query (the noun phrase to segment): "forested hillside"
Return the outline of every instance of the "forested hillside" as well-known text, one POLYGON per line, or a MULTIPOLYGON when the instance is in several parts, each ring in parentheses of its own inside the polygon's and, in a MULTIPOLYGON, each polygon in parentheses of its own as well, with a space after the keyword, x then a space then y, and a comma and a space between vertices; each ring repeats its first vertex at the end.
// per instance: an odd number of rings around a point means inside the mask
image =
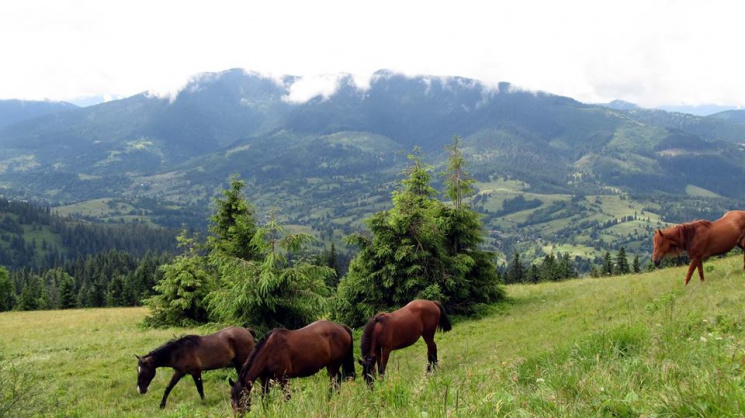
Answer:
POLYGON ((175 234, 173 230, 136 223, 122 224, 95 223, 58 215, 51 208, 37 206, 30 203, 0 199, 0 277, 0 311, 11 309, 26 310, 113 306, 139 306, 144 298, 152 294, 152 289, 159 279, 158 267, 171 258, 176 247, 175 234))
MULTIPOLYGON (((364 218, 391 207, 391 194, 413 146, 421 146, 423 161, 433 166, 434 186, 438 189, 445 162, 444 144, 458 134, 468 169, 475 179, 476 194, 467 201, 481 214, 486 228, 485 247, 496 252, 500 264, 506 267, 518 252, 524 262, 537 262, 548 256, 569 256, 581 274, 603 263, 606 253, 616 254, 622 247, 645 266, 651 248, 650 231, 668 224, 699 219, 716 219, 728 210, 745 207, 745 191, 738 180, 745 177, 745 129, 736 110, 706 117, 641 108, 617 103, 606 106, 584 104, 567 97, 520 89, 508 83, 491 86, 460 77, 410 77, 387 71, 377 72, 368 87, 361 88, 348 76, 339 77, 335 92, 303 102, 291 101, 291 87, 297 77, 271 78, 238 70, 199 75, 171 100, 145 93, 97 105, 23 120, 0 129, 0 185, 5 196, 48 204, 61 214, 108 223, 142 224, 205 230, 214 199, 235 173, 246 182, 245 195, 263 213, 274 213, 279 221, 296 231, 310 232, 325 247, 334 242, 341 254, 353 253, 343 238, 366 229, 364 218)), ((64 227, 47 237, 43 226, 35 239, 22 242, 9 233, 0 248, 6 253, 7 265, 52 264, 73 254, 59 254, 64 227)), ((84 254, 91 239, 76 244, 84 254)), ((17 232, 12 216, 5 222, 17 232)))

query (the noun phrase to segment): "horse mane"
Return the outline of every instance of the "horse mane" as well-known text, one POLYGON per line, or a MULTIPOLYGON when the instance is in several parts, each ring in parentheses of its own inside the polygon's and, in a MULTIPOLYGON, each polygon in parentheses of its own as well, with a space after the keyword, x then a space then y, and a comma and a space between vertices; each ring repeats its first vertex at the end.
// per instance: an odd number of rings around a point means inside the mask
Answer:
POLYGON ((167 362, 172 353, 175 351, 185 347, 195 347, 199 345, 201 337, 197 335, 188 335, 173 339, 148 353, 147 356, 152 356, 156 364, 161 364, 167 362))
POLYGON ((250 368, 250 365, 254 362, 256 358, 259 353, 264 347, 269 338, 273 333, 282 328, 275 328, 270 331, 260 340, 256 344, 253 350, 250 355, 246 361, 242 366, 241 371, 239 375, 239 381, 243 381, 245 376, 250 368))
POLYGON ((682 224, 675 227, 678 237, 680 243, 680 247, 687 251, 689 250, 692 243, 696 234, 697 229, 701 227, 708 229, 712 227, 712 222, 705 220, 698 220, 682 224))
POLYGON ((364 328, 361 340, 361 354, 363 357, 367 357, 372 343, 373 332, 375 324, 381 320, 381 313, 378 313, 372 318, 368 321, 364 328))

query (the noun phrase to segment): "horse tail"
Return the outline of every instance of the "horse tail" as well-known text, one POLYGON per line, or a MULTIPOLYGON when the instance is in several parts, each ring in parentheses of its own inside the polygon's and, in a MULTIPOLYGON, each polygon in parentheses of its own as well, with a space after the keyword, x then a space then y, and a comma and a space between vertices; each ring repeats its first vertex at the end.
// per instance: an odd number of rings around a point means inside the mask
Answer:
POLYGON ((365 326, 363 332, 361 340, 361 354, 362 358, 366 358, 370 355, 370 351, 377 350, 376 343, 374 340, 374 332, 375 324, 381 321, 381 315, 379 314, 369 320, 365 326))
POLYGON ((446 313, 444 306, 438 301, 433 301, 438 307, 440 311, 440 318, 438 328, 443 332, 447 332, 451 330, 452 326, 449 318, 446 313))
POLYGON ((346 330, 350 337, 350 342, 348 351, 343 361, 342 366, 342 379, 354 379, 356 376, 354 354, 354 340, 352 331, 350 327, 343 325, 344 329, 346 330))
POLYGON ((245 327, 244 327, 255 340, 256 338, 256 333, 254 329, 251 327, 247 326, 245 327))

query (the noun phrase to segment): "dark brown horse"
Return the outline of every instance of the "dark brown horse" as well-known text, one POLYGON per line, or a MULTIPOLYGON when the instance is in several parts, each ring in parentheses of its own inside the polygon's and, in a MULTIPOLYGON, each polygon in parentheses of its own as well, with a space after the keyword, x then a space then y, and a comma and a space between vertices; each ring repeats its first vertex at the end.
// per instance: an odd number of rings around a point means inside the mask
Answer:
POLYGON ((674 226, 663 230, 656 230, 653 241, 653 262, 658 266, 665 255, 670 254, 679 254, 685 251, 691 260, 685 280, 685 285, 689 282, 694 270, 698 269, 700 280, 704 282, 703 259, 712 256, 726 253, 737 246, 745 250, 745 211, 729 211, 721 218, 713 222, 701 220, 674 226))
POLYGON ((140 394, 146 393, 158 367, 173 367, 174 373, 161 400, 160 409, 165 407, 167 398, 172 389, 184 375, 191 374, 201 398, 204 399, 203 386, 201 376, 202 371, 210 370, 233 366, 239 372, 243 364, 249 356, 255 345, 255 339, 249 329, 236 327, 230 327, 206 336, 190 335, 172 340, 143 356, 136 356, 138 360, 138 380, 137 389, 140 394))
POLYGON ((233 411, 242 414, 250 410, 250 395, 255 381, 260 378, 264 395, 268 392, 271 379, 279 382, 285 392, 285 397, 289 400, 288 378, 311 376, 325 367, 332 382, 332 388, 338 388, 343 378, 351 378, 355 377, 352 330, 346 326, 327 321, 316 321, 305 327, 297 330, 275 329, 257 343, 256 347, 242 368, 237 382, 230 381, 233 411))
POLYGON ((361 342, 361 356, 360 363, 363 367, 363 371, 366 382, 371 386, 375 377, 375 364, 377 363, 379 374, 383 377, 391 351, 407 347, 415 343, 421 336, 427 344, 428 358, 427 371, 431 371, 437 364, 437 347, 434 341, 434 335, 437 328, 444 332, 451 331, 451 323, 441 303, 427 300, 414 300, 402 308, 390 313, 379 313, 369 320, 364 329, 361 342))

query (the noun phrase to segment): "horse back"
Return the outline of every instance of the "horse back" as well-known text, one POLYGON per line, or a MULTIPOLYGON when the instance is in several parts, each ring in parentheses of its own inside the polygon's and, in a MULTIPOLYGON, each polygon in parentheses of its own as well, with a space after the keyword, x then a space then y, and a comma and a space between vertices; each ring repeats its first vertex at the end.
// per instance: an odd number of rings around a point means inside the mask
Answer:
POLYGON ((416 300, 411 302, 402 308, 389 314, 382 322, 382 329, 379 334, 382 339, 381 343, 390 346, 394 349, 399 349, 407 347, 415 343, 422 335, 429 336, 434 335, 440 318, 440 309, 434 302, 426 300, 416 300))
POLYGON ((343 326, 329 321, 317 321, 301 329, 290 331, 285 331, 273 341, 273 353, 268 355, 267 359, 269 368, 273 374, 291 377, 304 377, 312 375, 331 364, 336 364, 340 365, 352 346, 352 336, 343 326))
POLYGON ((703 236, 701 240, 702 248, 697 250, 705 256, 710 256, 725 253, 729 251, 741 242, 745 233, 745 211, 731 211, 726 213, 719 220, 712 222, 707 230, 702 230, 703 236))
POLYGON ((225 367, 233 365, 236 358, 241 365, 247 358, 255 344, 253 337, 247 329, 238 327, 230 327, 217 332, 201 337, 198 345, 196 354, 201 370, 211 370, 225 367))

